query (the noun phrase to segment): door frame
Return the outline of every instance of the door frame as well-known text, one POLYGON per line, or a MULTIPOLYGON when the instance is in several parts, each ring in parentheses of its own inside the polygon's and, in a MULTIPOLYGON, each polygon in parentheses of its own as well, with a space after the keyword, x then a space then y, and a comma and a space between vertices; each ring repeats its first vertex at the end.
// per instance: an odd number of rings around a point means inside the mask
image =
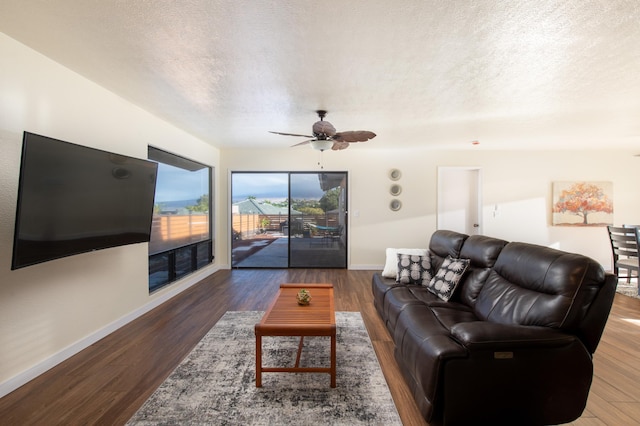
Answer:
POLYGON ((437 171, 438 175, 437 180, 437 229, 451 229, 451 226, 445 224, 445 216, 448 220, 447 213, 447 204, 444 200, 444 194, 460 191, 460 187, 453 186, 460 180, 449 178, 451 177, 445 175, 453 173, 461 177, 469 172, 474 172, 475 181, 475 185, 470 185, 465 192, 465 197, 460 198, 465 204, 466 211, 476 211, 475 217, 470 218, 468 222, 454 226, 455 231, 466 233, 470 235, 483 233, 483 225, 482 176, 482 168, 478 166, 438 166, 437 171), (468 223, 473 223, 470 228, 468 223))

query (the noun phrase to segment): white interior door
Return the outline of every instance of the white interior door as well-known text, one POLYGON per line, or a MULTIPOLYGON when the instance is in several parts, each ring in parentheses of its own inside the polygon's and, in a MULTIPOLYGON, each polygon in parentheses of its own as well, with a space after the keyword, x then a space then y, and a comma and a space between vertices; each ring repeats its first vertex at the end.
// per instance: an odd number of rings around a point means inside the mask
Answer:
POLYGON ((476 167, 438 167, 438 185, 437 196, 438 200, 437 215, 437 228, 451 230, 471 235, 482 233, 481 169, 476 167))

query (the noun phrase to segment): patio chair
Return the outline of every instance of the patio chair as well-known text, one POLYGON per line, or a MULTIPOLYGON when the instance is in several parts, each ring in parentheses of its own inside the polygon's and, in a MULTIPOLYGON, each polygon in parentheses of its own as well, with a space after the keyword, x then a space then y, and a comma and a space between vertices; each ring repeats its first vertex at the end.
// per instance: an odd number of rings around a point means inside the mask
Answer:
POLYGON ((327 236, 329 240, 329 244, 333 247, 334 242, 339 242, 342 236, 343 230, 344 230, 344 226, 342 225, 338 225, 335 229, 329 230, 331 231, 327 233, 327 236))

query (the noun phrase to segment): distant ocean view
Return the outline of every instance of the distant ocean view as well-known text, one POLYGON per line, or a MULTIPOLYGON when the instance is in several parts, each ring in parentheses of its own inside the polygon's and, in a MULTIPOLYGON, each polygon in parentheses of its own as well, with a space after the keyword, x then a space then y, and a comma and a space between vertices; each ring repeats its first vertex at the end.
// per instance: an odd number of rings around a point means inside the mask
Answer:
MULTIPOLYGON (((192 199, 188 200, 181 200, 161 201, 157 201, 154 203, 165 207, 163 208, 172 209, 185 208, 186 206, 197 205, 198 199, 192 199)), ((287 200, 287 198, 278 197, 272 198, 256 198, 256 201, 262 202, 266 200, 276 203, 281 202, 287 200)), ((243 197, 237 198, 234 197, 233 204, 247 199, 247 197, 243 197)))
POLYGON ((187 206, 197 205, 198 199, 192 199, 190 200, 183 200, 161 201, 156 201, 156 204, 163 206, 165 208, 177 209, 178 208, 184 208, 187 206))
MULTIPOLYGON (((182 200, 160 201, 156 201, 155 203, 167 209, 175 209, 184 208, 188 206, 196 205, 199 199, 190 199, 188 200, 182 200)), ((265 201, 269 201, 272 203, 280 203, 288 199, 285 197, 278 196, 274 197, 256 197, 256 201, 260 203, 265 201)), ((242 197, 234 197, 231 203, 235 203, 246 200, 249 197, 244 196, 242 197)), ((311 197, 308 199, 318 199, 317 197, 315 198, 311 197)))
MULTIPOLYGON (((256 197, 256 201, 259 203, 266 201, 269 201, 273 203, 279 203, 287 200, 288 198, 284 197, 284 198, 280 196, 281 197, 256 197)), ((241 196, 243 197, 233 197, 232 203, 237 203, 245 200, 249 197, 245 196, 241 196)))

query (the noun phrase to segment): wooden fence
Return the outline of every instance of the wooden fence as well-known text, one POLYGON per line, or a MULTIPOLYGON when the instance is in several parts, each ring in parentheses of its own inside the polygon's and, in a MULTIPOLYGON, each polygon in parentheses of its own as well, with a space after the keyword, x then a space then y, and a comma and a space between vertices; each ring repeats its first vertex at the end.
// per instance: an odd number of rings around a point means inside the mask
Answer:
POLYGON ((173 248, 205 240, 210 238, 209 231, 209 216, 201 214, 193 214, 189 215, 154 215, 152 223, 151 234, 151 240, 149 246, 150 253, 158 253, 173 248))
MULTIPOLYGON (((309 224, 333 227, 338 225, 338 216, 335 212, 321 215, 309 215, 305 214, 293 215, 290 224, 287 215, 281 214, 268 215, 256 214, 232 214, 232 225, 235 239, 243 239, 266 233, 279 233, 295 235, 307 235, 310 230, 309 224)), ((149 249, 150 253, 157 253, 210 238, 209 216, 201 214, 181 215, 154 215, 152 225, 149 249)))
POLYGON ((268 215, 258 214, 238 214, 234 213, 232 216, 232 226, 235 239, 241 239, 250 238, 259 234, 280 232, 284 234, 301 235, 309 232, 309 224, 313 224, 325 226, 338 226, 338 215, 335 213, 331 213, 319 215, 310 215, 304 214, 292 215, 291 224, 287 215, 281 214, 268 215))
POLYGON ((287 222, 288 216, 281 214, 272 215, 252 214, 234 214, 232 216, 232 226, 235 236, 235 237, 246 238, 258 234, 269 232, 283 232, 287 222))

